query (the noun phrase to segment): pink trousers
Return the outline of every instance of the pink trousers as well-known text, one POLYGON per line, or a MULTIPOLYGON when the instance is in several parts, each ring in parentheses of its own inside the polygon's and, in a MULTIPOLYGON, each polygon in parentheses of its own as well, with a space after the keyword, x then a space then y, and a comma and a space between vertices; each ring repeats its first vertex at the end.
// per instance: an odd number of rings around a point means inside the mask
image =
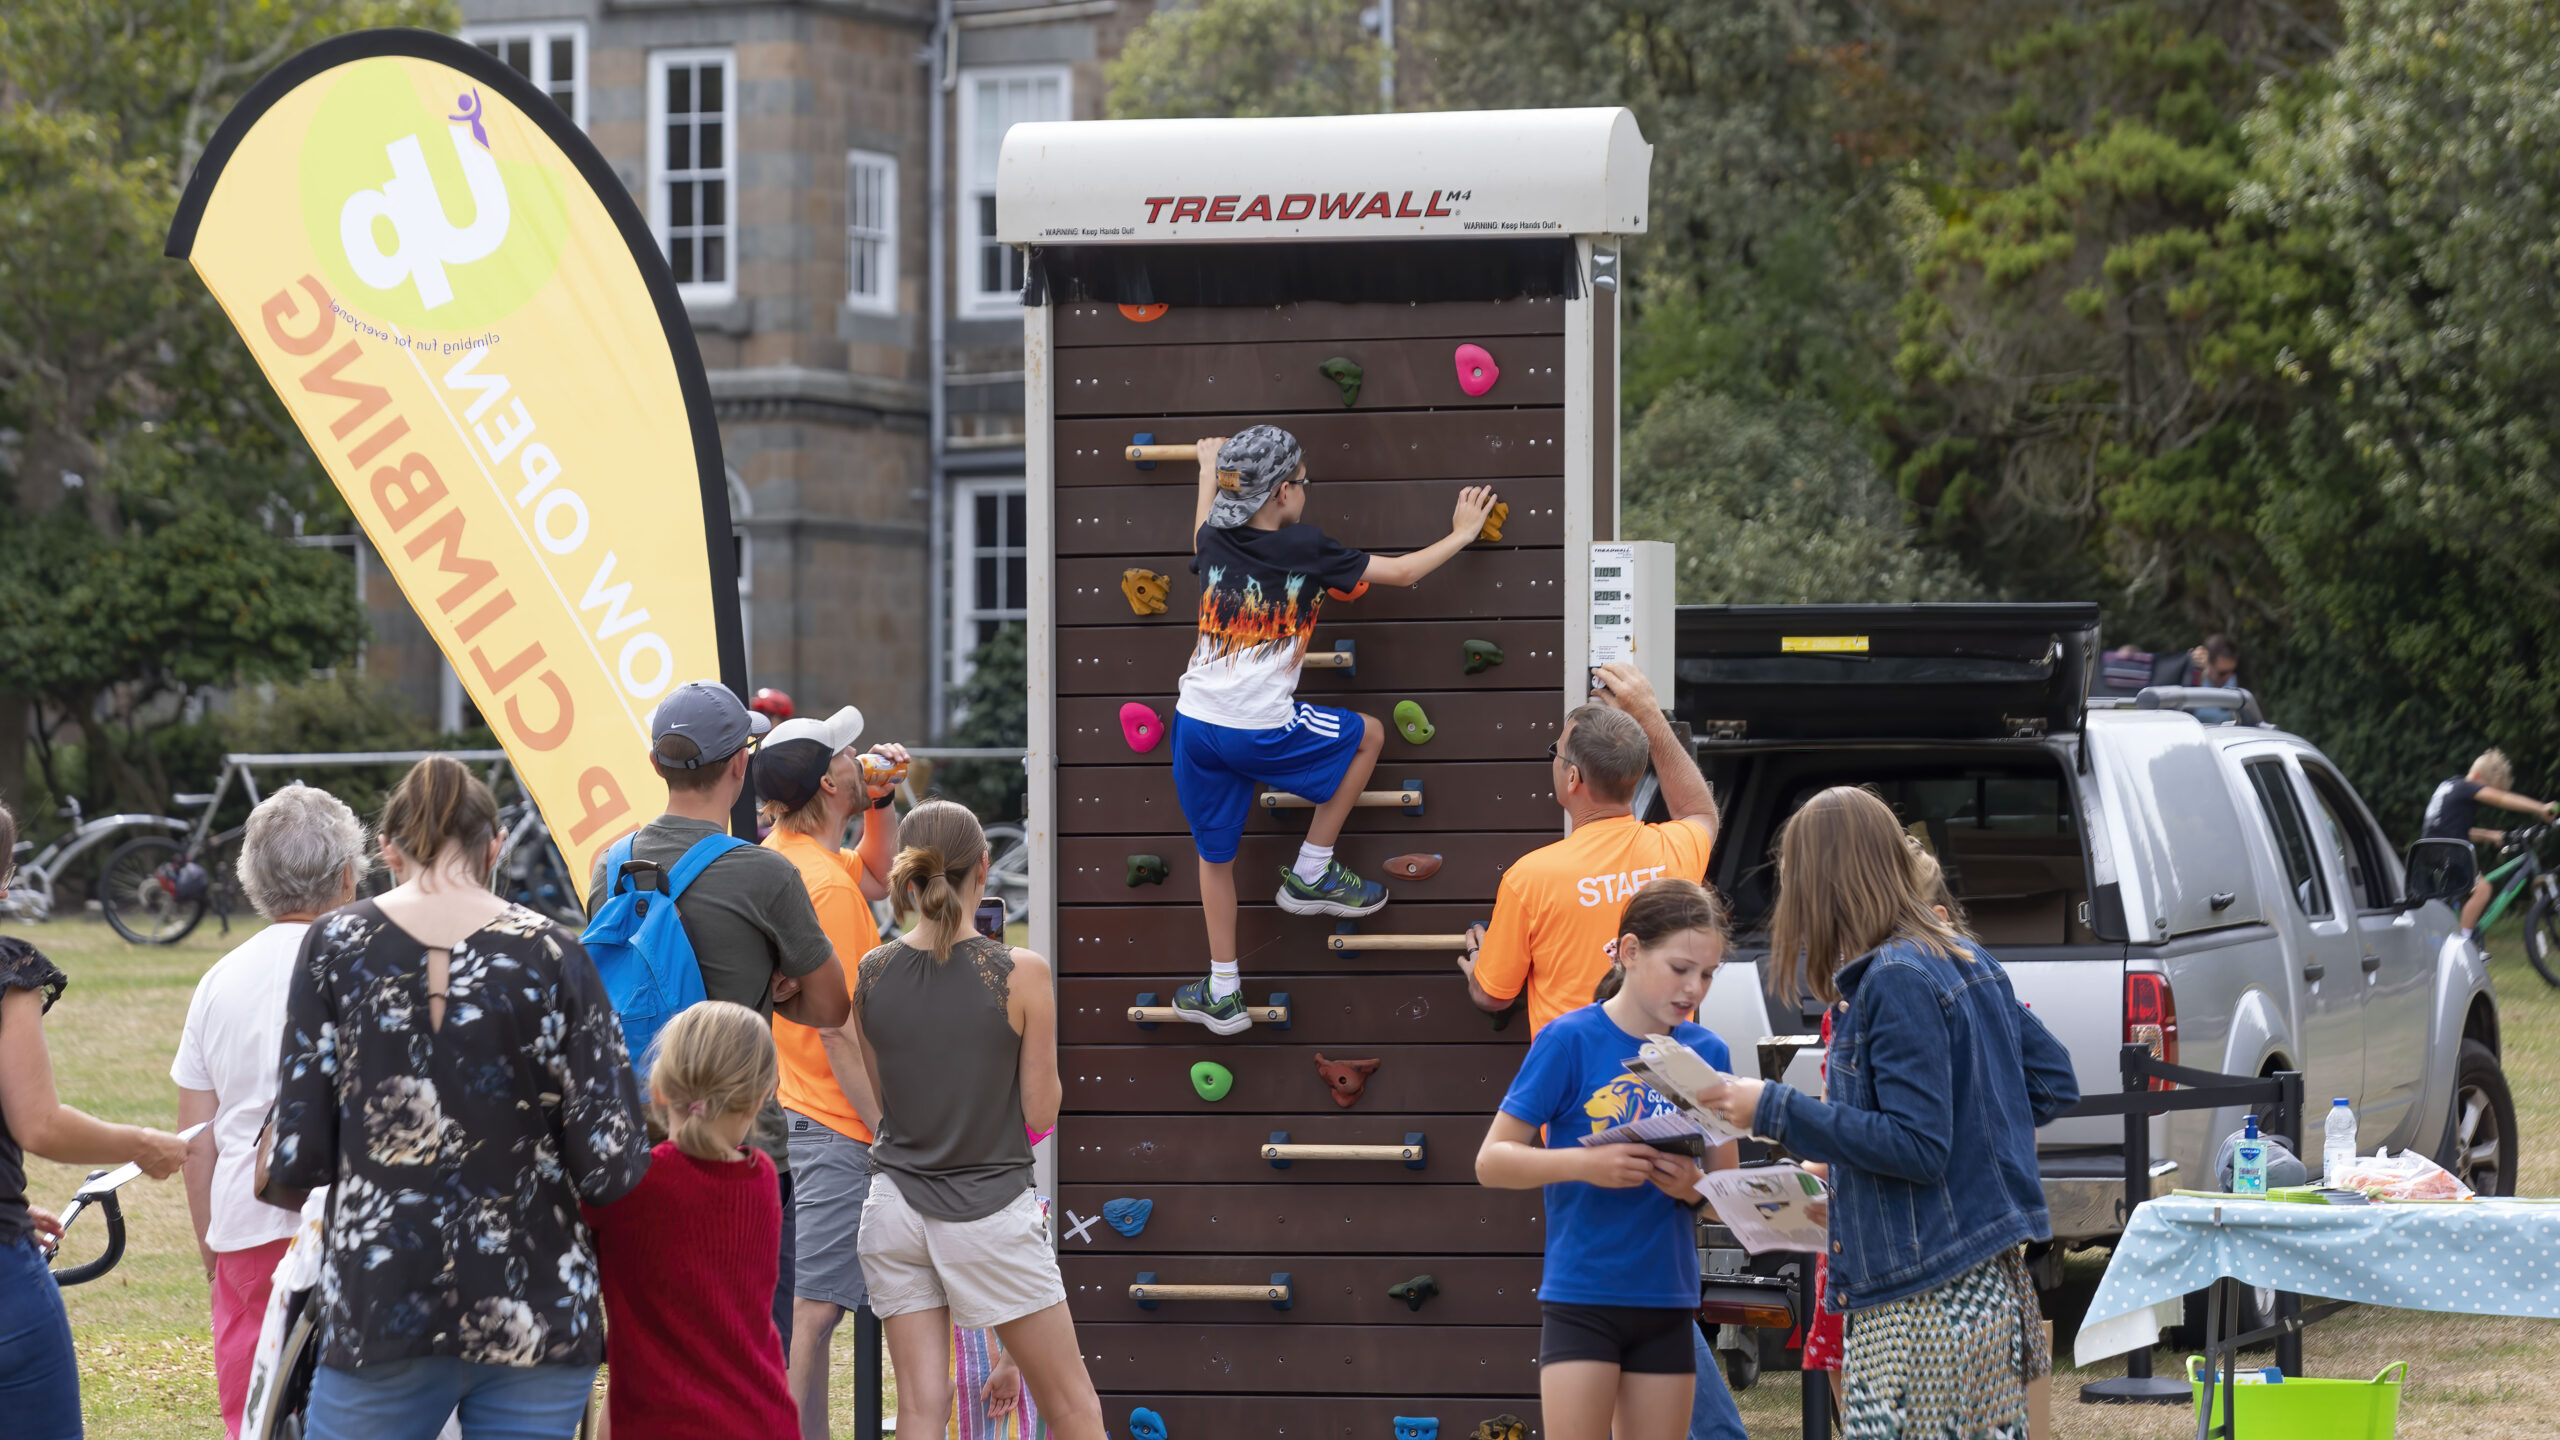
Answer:
POLYGON ((211 1284, 211 1315, 217 1385, 222 1417, 229 1440, 239 1440, 246 1395, 275 1270, 291 1243, 289 1237, 241 1251, 218 1252, 211 1284))

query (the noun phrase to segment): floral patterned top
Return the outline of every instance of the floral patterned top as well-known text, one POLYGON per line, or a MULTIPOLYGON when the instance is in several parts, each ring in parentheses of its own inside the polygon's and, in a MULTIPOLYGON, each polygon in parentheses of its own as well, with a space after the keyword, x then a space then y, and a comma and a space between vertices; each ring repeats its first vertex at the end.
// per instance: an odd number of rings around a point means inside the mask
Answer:
MULTIPOLYGON (((41 993, 43 1009, 48 1012, 68 984, 65 975, 29 943, 14 937, 0 937, 0 991, 19 988, 41 993)), ((5 1114, 0 1114, 0 1246, 15 1245, 33 1234, 25 1191, 25 1173, 21 1147, 7 1129, 5 1114)))
POLYGON ((325 916, 308 931, 289 988, 271 1180, 290 1189, 333 1185, 322 1284, 324 1364, 346 1369, 433 1355, 495 1365, 597 1364, 603 1352, 594 1244, 578 1205, 611 1203, 643 1178, 650 1156, 623 1036, 592 963, 575 937, 536 913, 514 905, 451 950, 443 1024, 429 1026, 427 948, 364 900, 325 916))

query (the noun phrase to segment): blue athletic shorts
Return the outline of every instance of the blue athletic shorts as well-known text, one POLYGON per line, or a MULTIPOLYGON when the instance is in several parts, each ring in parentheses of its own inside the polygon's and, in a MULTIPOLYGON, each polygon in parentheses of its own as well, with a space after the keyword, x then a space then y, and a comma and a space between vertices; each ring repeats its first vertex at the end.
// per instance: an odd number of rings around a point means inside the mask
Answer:
POLYGON ((1178 797, 1200 858, 1215 863, 1231 861, 1251 809, 1256 783, 1321 802, 1331 797, 1354 759, 1364 731, 1364 719, 1353 711, 1300 703, 1288 725, 1267 731, 1230 728, 1178 715, 1172 729, 1172 763, 1178 797))

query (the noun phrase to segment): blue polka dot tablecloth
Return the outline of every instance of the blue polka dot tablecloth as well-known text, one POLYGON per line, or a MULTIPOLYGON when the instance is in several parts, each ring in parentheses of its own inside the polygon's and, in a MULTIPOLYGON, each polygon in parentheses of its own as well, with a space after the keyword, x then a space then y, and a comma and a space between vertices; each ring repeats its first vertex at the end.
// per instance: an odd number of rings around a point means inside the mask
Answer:
POLYGON ((2172 1196, 2141 1204, 2117 1245, 2077 1337, 2074 1359, 2081 1365, 2154 1344, 2163 1325, 2178 1323, 2181 1298, 2227 1276, 2249 1285, 2365 1304, 2450 1313, 2560 1318, 2560 1202, 2484 1200, 2465 1203, 2322 1206, 2287 1202, 2172 1196))

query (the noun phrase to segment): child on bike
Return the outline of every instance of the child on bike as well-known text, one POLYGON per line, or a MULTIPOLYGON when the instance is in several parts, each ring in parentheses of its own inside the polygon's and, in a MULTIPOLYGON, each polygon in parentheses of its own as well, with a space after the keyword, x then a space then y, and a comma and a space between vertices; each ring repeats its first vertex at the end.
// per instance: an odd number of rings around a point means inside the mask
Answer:
MULTIPOLYGON (((2433 792, 2424 815, 2423 837, 2461 839, 2475 844, 2494 845, 2507 843, 2508 833, 2476 826, 2477 807, 2482 803, 2549 822, 2560 814, 2560 807, 2512 793, 2513 776, 2511 763, 2501 750, 2492 747, 2477 757, 2464 776, 2444 781, 2433 792)), ((2480 878, 2460 913, 2463 939, 2479 945, 2478 924, 2493 895, 2489 880, 2480 878)))
MULTIPOLYGON (((1692 1332, 1700 1282, 1693 1218, 1703 1169, 1690 1157, 1637 1143, 1583 1146, 1579 1138, 1675 1108, 1622 1066, 1655 1033, 1682 1041, 1721 1072, 1731 1061, 1722 1040, 1689 1020, 1724 956, 1727 916, 1719 898, 1692 881, 1666 877, 1645 885, 1625 906, 1596 1003, 1562 1015, 1539 1031, 1482 1144, 1475 1168, 1480 1183, 1499 1189, 1544 1188, 1547 1234, 1542 1283, 1541 1398, 1551 1440, 1676 1440, 1687 1432, 1697 1380, 1692 1332)), ((1732 1168, 1737 1147, 1729 1143, 1709 1153, 1709 1168, 1732 1168)))
POLYGON ((653 1148, 650 1167, 640 1184, 612 1204, 581 1207, 595 1238, 607 1324, 609 1423, 616 1440, 722 1435, 757 1440, 799 1440, 798 1415, 788 1387, 781 1339, 771 1314, 783 1217, 772 1160, 746 1143, 760 1110, 777 1092, 778 1063, 768 1024, 753 1010, 725 1001, 704 1001, 681 1012, 661 1031, 649 1075, 651 1106, 671 1137, 653 1148))
POLYGON ((1344 545, 1303 521, 1308 476, 1297 439, 1275 426, 1255 425, 1230 438, 1200 439, 1193 570, 1202 580, 1197 645, 1181 681, 1171 759, 1178 797, 1194 840, 1211 961, 1210 974, 1173 992, 1175 1014, 1223 1035, 1249 1027, 1238 967, 1237 895, 1232 865, 1258 782, 1318 803, 1295 863, 1282 869, 1276 903, 1290 913, 1351 918, 1372 914, 1388 901, 1385 887, 1361 879, 1333 858, 1334 843, 1381 750, 1384 729, 1376 718, 1295 699, 1299 671, 1327 591, 1347 596, 1366 584, 1408 586, 1431 574, 1476 538, 1496 500, 1489 486, 1463 489, 1447 536, 1408 556, 1373 556, 1344 545))

